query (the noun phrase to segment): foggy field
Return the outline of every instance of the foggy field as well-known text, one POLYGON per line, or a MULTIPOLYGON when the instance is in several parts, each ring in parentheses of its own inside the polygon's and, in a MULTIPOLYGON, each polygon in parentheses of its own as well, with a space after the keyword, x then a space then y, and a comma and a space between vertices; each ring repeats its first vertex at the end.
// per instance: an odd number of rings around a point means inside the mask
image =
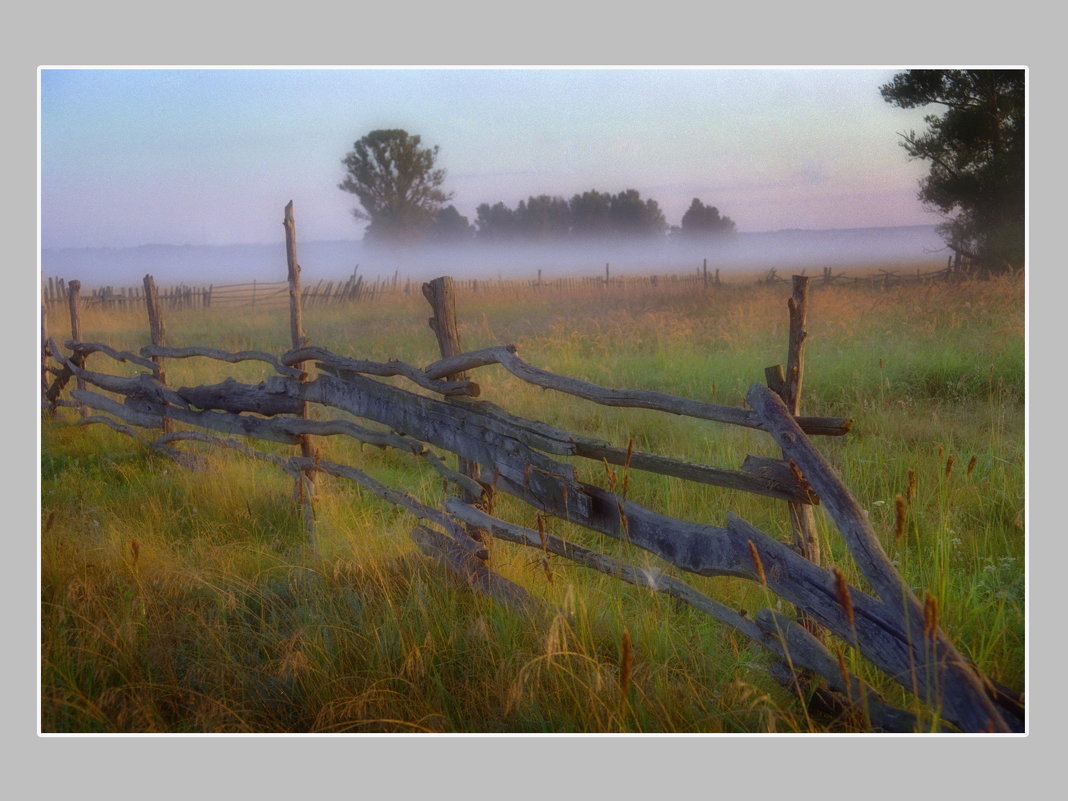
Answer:
MULTIPOLYGON (((105 426, 76 427, 72 408, 41 423, 41 726, 43 732, 673 732, 854 732, 857 721, 818 719, 763 670, 769 654, 710 619, 667 598, 497 540, 490 543, 492 568, 571 616, 537 623, 472 592, 417 551, 409 537, 415 518, 354 485, 323 475, 319 485, 316 551, 307 549, 291 478, 270 466, 188 442, 180 447, 209 456, 207 469, 187 472, 105 426)), ((854 418, 851 434, 816 442, 867 511, 884 549, 919 597, 933 596, 941 625, 965 655, 996 681, 1022 692, 1025 674, 1024 365, 1024 284, 1022 278, 880 287, 812 284, 802 414, 854 418), (910 470, 917 488, 897 537, 895 499, 908 491, 910 470)), ((786 362, 789 284, 729 283, 716 287, 663 282, 643 293, 591 286, 569 294, 544 290, 460 292, 457 308, 464 350, 510 343, 535 366, 610 387, 647 389, 737 406, 767 366, 786 362)), ((518 414, 619 445, 735 469, 748 454, 780 455, 764 433, 635 409, 605 408, 525 384, 495 365, 478 370, 482 396, 518 414)), ((303 323, 312 343, 347 357, 427 365, 440 357, 422 295, 396 293, 371 304, 309 307, 303 323)), ((791 528, 783 502, 632 470, 629 498, 679 519, 721 524, 729 510, 786 542, 791 528)), ((290 345, 286 312, 206 310, 168 312, 167 343, 283 353, 290 345)), ((331 437, 317 440, 323 458, 354 465, 437 506, 444 497, 441 478, 413 459, 331 437)), ((89 311, 82 317, 82 339, 135 351, 150 342, 144 313, 89 311)), ((262 364, 169 359, 165 369, 171 386, 262 380, 271 372, 262 364)), ((550 532, 641 566, 683 576, 643 550, 549 519, 550 532)), ((760 586, 737 579, 684 576, 695 588, 737 609, 756 610, 769 602, 760 586)), ((921 731, 939 725, 927 709, 847 648, 842 659, 891 703, 917 714, 921 731)), ((815 508, 825 564, 837 564, 851 584, 864 586, 831 522, 815 508)), ((502 497, 499 515, 537 529, 533 510, 502 497)), ((95 355, 88 367, 134 375, 137 369, 95 355)), ((586 461, 582 479, 605 486, 609 476, 586 461)), ((61 343, 70 336, 62 319, 48 320, 49 334, 61 343)))
MULTIPOLYGON (((690 241, 674 237, 646 240, 544 244, 533 242, 508 242, 501 245, 482 242, 405 249, 368 246, 358 241, 300 241, 299 252, 306 281, 346 279, 357 265, 365 280, 389 279, 397 272, 402 280, 428 280, 444 273, 458 279, 507 277, 523 280, 536 278, 540 269, 545 277, 600 275, 608 262, 616 275, 691 273, 707 259, 710 269, 721 268, 726 276, 775 268, 783 275, 790 270, 817 273, 825 266, 856 271, 876 266, 906 271, 934 263, 944 267, 948 251, 933 225, 833 230, 793 230, 741 233, 723 240, 690 241)), ((267 282, 286 279, 284 240, 277 243, 216 246, 149 245, 129 248, 44 248, 41 266, 43 278, 79 279, 86 285, 135 286, 149 272, 162 284, 221 284, 255 280, 267 282)))

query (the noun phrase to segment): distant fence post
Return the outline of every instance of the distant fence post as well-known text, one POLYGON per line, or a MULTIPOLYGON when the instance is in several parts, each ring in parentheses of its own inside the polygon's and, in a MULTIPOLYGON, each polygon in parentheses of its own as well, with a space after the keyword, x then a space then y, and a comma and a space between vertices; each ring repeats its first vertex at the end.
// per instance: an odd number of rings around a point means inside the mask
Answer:
MULTIPOLYGON (((155 346, 163 348, 166 344, 166 336, 161 307, 156 286, 152 274, 146 274, 143 279, 146 306, 150 329, 151 342, 155 346)), ((166 385, 166 378, 163 366, 163 356, 153 356, 151 360, 159 366, 158 379, 162 384, 166 385)), ((173 422, 164 414, 162 421, 162 428, 165 433, 173 432, 173 422)))
MULTIPOLYGON (((290 303, 291 340, 293 349, 302 348, 307 342, 303 327, 301 300, 300 266, 297 259, 295 224, 292 200, 285 207, 283 224, 285 229, 290 303)), ((314 502, 315 494, 314 470, 306 470, 297 477, 297 496, 302 505, 307 539, 310 544, 314 544, 315 516, 314 502)), ((298 439, 302 458, 315 459, 315 453, 309 434, 301 434, 298 439)), ((304 401, 302 413, 304 419, 308 418, 308 404, 304 401)), ((302 371, 302 381, 307 377, 303 375, 305 362, 293 365, 302 371)))
MULTIPOLYGON (((433 315, 428 322, 437 337, 440 352, 443 359, 463 353, 457 322, 453 278, 444 275, 422 285, 422 292, 433 310, 433 315)), ((477 481, 479 476, 478 464, 460 456, 459 461, 460 472, 477 481)), ((444 377, 450 381, 468 380, 467 372, 461 372, 444 377)), ((468 489, 462 489, 463 497, 467 503, 474 503, 479 500, 468 489)))

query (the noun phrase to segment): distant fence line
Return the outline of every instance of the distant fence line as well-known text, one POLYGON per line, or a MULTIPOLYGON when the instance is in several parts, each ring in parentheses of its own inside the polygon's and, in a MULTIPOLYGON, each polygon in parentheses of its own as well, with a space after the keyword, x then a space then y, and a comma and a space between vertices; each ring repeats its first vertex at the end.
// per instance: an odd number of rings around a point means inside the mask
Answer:
MULTIPOLYGON (((696 284, 707 288, 725 284, 719 269, 709 270, 707 259, 696 271, 658 275, 613 275, 610 264, 605 265, 603 274, 544 278, 540 269, 536 279, 494 278, 475 278, 455 281, 456 290, 475 292, 512 291, 520 289, 572 290, 599 287, 610 287, 625 290, 696 284)), ((159 288, 159 302, 165 309, 182 309, 283 307, 289 304, 289 282, 254 282, 200 286, 178 285, 159 288)), ((348 279, 335 281, 322 280, 301 289, 302 305, 309 306, 373 301, 384 295, 415 293, 421 284, 409 278, 401 279, 398 271, 391 277, 367 281, 355 271, 348 279)), ((852 276, 826 266, 816 278, 823 285, 891 286, 908 283, 925 283, 953 279, 962 275, 951 267, 935 271, 880 270, 852 276)), ((139 286, 117 288, 108 284, 81 294, 79 301, 83 308, 122 310, 142 309, 145 303, 144 288, 139 286)), ((68 304, 69 282, 62 278, 51 277, 42 282, 42 302, 47 309, 68 304)), ((756 284, 786 283, 788 279, 779 275, 775 267, 756 275, 756 284)), ((753 273, 746 273, 746 283, 754 281, 753 273)))
MULTIPOLYGON (((191 286, 183 284, 159 288, 158 301, 166 309, 248 308, 271 308, 288 306, 289 300, 289 282, 253 282, 191 286)), ((306 306, 370 300, 388 290, 389 284, 384 281, 366 282, 354 272, 348 279, 339 281, 321 281, 302 289, 302 303, 306 306)), ((142 309, 145 305, 145 292, 143 286, 117 288, 111 285, 96 288, 79 296, 79 302, 83 308, 97 307, 115 310, 142 309)), ((69 281, 53 277, 42 282, 42 303, 48 308, 65 305, 69 296, 69 281)))

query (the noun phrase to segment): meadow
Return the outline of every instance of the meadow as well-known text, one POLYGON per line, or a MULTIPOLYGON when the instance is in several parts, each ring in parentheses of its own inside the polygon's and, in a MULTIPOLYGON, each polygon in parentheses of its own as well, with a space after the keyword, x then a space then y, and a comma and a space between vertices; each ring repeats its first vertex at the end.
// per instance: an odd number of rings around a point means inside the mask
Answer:
MULTIPOLYGON (((764 671, 769 654, 687 606, 557 559, 496 541, 490 544, 493 568, 567 614, 545 621, 526 617, 472 591, 418 551, 408 536, 414 517, 341 479, 319 478, 315 548, 308 548, 291 478, 269 465, 207 447, 208 466, 187 471, 105 426, 76 426, 73 409, 61 409, 41 422, 41 728, 42 732, 447 733, 721 733, 853 731, 857 721, 821 719, 764 671)), ((963 653, 994 679, 1020 692, 1025 683, 1025 328, 1022 278, 882 286, 812 284, 802 414, 851 417, 856 425, 847 437, 819 438, 818 444, 869 514, 884 548, 917 594, 934 596, 941 624, 963 653), (896 498, 910 497, 900 530, 896 498)), ((460 293, 457 310, 465 350, 512 342, 530 364, 611 387, 642 388, 738 406, 766 366, 786 362, 788 285, 747 281, 711 287, 665 282, 641 292, 592 287, 567 294, 537 289, 460 293)), ((779 455, 763 433, 639 410, 601 407, 524 384, 497 366, 478 371, 483 397, 525 416, 622 445, 733 469, 749 454, 779 455)), ((423 296, 412 292, 357 305, 308 308, 303 323, 312 343, 351 357, 428 364, 439 357, 423 296)), ((680 519, 721 524, 728 510, 788 542, 789 520, 782 501, 630 471, 629 498, 680 519)), ((168 312, 168 344, 284 352, 291 336, 284 310, 168 312)), ((433 504, 444 498, 440 477, 408 457, 334 439, 318 440, 324 459, 352 464, 433 504)), ((135 351, 149 342, 144 314, 86 312, 81 338, 135 351)), ((172 386, 265 378, 265 366, 171 359, 165 367, 172 386)), ((685 577, 691 585, 733 607, 754 610, 767 603, 761 588, 739 579, 685 577)), ((917 713, 920 731, 939 724, 929 711, 859 658, 848 654, 849 667, 878 688, 889 702, 917 713)), ((554 522, 554 533, 640 565, 664 568, 655 558, 628 545, 554 522)), ((817 507, 816 518, 824 560, 859 582, 835 529, 817 507)), ((536 528, 533 511, 503 497, 499 515, 536 528)), ((583 479, 604 485, 612 477, 586 462, 583 479)), ((62 343, 64 321, 56 314, 48 333, 62 343)))

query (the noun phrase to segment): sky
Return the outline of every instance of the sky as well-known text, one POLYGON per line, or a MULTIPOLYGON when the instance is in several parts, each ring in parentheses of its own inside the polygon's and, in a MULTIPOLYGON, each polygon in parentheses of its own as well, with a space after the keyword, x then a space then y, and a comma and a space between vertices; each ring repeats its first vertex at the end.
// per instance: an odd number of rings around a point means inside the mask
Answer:
POLYGON ((933 224, 939 220, 915 198, 927 164, 907 160, 898 132, 924 128, 923 115, 933 109, 903 110, 883 102, 878 89, 901 69, 723 69, 719 68, 383 69, 51 69, 40 69, 40 238, 42 248, 133 247, 149 244, 204 245, 271 243, 281 239, 283 207, 292 199, 302 240, 360 239, 364 224, 352 216, 357 197, 336 187, 345 174, 341 160, 364 134, 379 128, 401 128, 421 137, 423 146, 437 146, 452 204, 473 222, 478 204, 502 202, 511 207, 534 194, 569 196, 591 189, 614 193, 633 188, 658 202, 669 224, 678 226, 693 197, 716 207, 744 232, 933 224))

